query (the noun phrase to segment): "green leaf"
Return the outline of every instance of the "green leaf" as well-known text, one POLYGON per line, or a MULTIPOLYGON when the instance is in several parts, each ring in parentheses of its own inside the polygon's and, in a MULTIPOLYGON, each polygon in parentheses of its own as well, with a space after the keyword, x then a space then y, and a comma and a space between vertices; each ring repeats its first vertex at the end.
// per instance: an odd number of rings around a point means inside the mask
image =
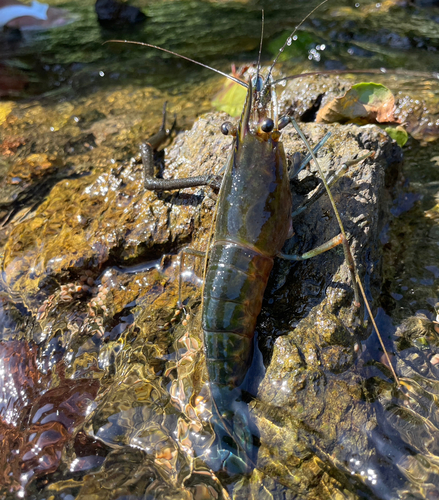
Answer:
POLYGON ((393 95, 391 91, 386 87, 384 85, 371 82, 361 82, 363 83, 354 84, 351 89, 357 93, 359 102, 372 107, 376 107, 380 105, 390 99, 393 99, 393 95))
POLYGON ((216 95, 212 102, 213 106, 216 110, 226 112, 232 117, 236 117, 241 115, 247 91, 244 87, 229 80, 224 85, 223 89, 216 95))
POLYGON ((398 127, 384 127, 384 129, 391 138, 396 141, 399 146, 402 147, 406 144, 407 141, 409 136, 405 129, 400 126, 396 126, 398 127))

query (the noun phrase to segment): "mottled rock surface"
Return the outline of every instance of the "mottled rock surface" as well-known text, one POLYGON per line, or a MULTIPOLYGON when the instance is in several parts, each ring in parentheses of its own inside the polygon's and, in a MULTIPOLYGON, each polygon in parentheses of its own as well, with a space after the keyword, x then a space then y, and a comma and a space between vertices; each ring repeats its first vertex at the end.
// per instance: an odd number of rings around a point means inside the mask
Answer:
MULTIPOLYGON (((37 185, 41 174, 53 182, 43 200, 7 217, 3 230, 2 279, 2 340, 9 350, 19 338, 22 351, 39 360, 29 364, 30 377, 41 377, 54 392, 72 380, 72 391, 53 397, 55 412, 74 397, 82 403, 70 411, 71 424, 63 423, 65 431, 52 447, 45 467, 48 442, 35 449, 41 415, 20 421, 20 429, 7 449, 21 455, 33 449, 26 476, 2 476, 3 487, 10 491, 46 491, 58 498, 69 493, 77 498, 111 498, 148 493, 153 498, 228 498, 219 481, 227 479, 210 471, 218 458, 208 457, 214 448, 199 321, 202 263, 188 256, 184 267, 182 297, 187 310, 176 315, 178 292, 178 251, 186 245, 205 250, 215 207, 215 194, 207 187, 160 193, 144 192, 141 165, 130 160, 139 131, 148 129, 135 114, 117 123, 90 110, 71 110, 59 120, 76 133, 67 142, 63 125, 51 150, 34 171, 35 156, 8 162, 12 169, 27 168, 26 184, 37 185), (67 115, 73 112, 84 119, 71 124, 67 115), (61 166, 69 161, 71 175, 67 179, 61 166), (115 154, 109 146, 112 140, 120 147, 115 154), (81 132, 76 123, 84 124, 81 132)), ((379 471, 377 408, 371 403, 379 392, 392 402, 390 373, 367 346, 371 324, 354 313, 352 284, 340 247, 295 265, 282 261, 275 265, 258 324, 258 344, 267 370, 253 368, 255 400, 249 404, 261 437, 258 464, 250 479, 236 485, 236 498, 261 498, 262 492, 275 498, 358 498, 358 493, 378 496, 375 475, 363 476, 364 467, 379 471), (382 393, 365 385, 368 363, 377 365, 371 375, 383 381, 382 393)), ((383 130, 373 126, 304 124, 303 131, 314 145, 329 131, 333 134, 318 154, 326 174, 333 174, 343 163, 372 150, 374 155, 352 166, 332 190, 346 229, 354 258, 368 294, 376 296, 380 283, 380 237, 399 175, 402 152, 383 130)), ((189 131, 179 134, 167 152, 163 177, 182 177, 221 172, 232 142, 220 133, 220 125, 228 117, 222 113, 202 116, 189 131)), ((284 251, 303 253, 340 233, 326 194, 293 220, 295 235, 284 251)), ((296 209, 321 184, 313 165, 292 182, 296 209)), ((302 142, 289 126, 282 134, 285 151, 307 153, 302 142)), ((403 475, 392 461, 385 465, 395 475, 388 491, 395 491, 403 475)), ((45 403, 37 393, 32 402, 18 401, 17 411, 45 403)), ((22 128, 17 110, 15 131, 22 128)))

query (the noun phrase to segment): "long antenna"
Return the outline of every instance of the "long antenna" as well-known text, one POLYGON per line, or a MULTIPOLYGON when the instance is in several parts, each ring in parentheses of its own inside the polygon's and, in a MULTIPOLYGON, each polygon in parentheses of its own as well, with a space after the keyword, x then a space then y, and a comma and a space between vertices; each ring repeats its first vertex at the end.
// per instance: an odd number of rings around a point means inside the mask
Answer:
POLYGON ((264 11, 262 8, 262 18, 261 33, 259 50, 258 57, 257 67, 256 82, 258 82, 260 67, 261 55, 263 42, 264 30, 264 11))
POLYGON ((231 75, 225 73, 200 62, 175 52, 155 45, 142 42, 131 41, 127 40, 109 40, 104 42, 104 44, 109 43, 125 43, 137 45, 144 46, 156 49, 186 60, 193 63, 215 72, 233 81, 246 88, 248 88, 248 84, 236 78, 231 75))
POLYGON ((291 44, 291 40, 295 33, 310 16, 324 4, 330 0, 323 0, 323 1, 307 14, 295 28, 290 35, 286 40, 283 45, 279 50, 279 51, 272 64, 269 70, 265 84, 266 85, 267 85, 273 69, 279 58, 281 53, 282 53, 287 45, 291 44))

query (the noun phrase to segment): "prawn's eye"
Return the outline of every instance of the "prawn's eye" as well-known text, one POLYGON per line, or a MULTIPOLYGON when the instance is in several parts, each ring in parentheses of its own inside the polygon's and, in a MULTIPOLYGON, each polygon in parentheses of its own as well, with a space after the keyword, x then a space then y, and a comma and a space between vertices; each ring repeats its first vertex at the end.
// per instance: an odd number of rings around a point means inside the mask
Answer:
POLYGON ((256 76, 252 80, 252 85, 254 89, 258 92, 261 92, 264 86, 264 81, 261 75, 256 76))
POLYGON ((227 135, 231 135, 235 136, 236 134, 236 127, 230 122, 224 122, 221 126, 221 130, 222 134, 227 135))
POLYGON ((270 118, 268 118, 264 120, 261 125, 261 129, 262 131, 267 133, 271 132, 274 128, 274 123, 272 119, 270 118))

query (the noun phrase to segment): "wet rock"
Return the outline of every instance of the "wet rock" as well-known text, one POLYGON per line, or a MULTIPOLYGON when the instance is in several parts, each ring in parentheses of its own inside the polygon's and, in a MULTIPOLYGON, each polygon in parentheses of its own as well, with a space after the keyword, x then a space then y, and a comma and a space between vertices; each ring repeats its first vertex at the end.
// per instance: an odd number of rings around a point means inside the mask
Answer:
MULTIPOLYGON (((86 175, 57 182, 44 201, 23 221, 17 221, 8 232, 2 260, 2 283, 4 294, 13 298, 28 319, 7 335, 21 335, 37 343, 49 375, 53 377, 54 361, 65 364, 65 377, 70 380, 100 380, 99 391, 82 423, 77 425, 74 438, 66 437, 60 446, 65 452, 60 466, 79 472, 76 486, 84 498, 97 492, 110 472, 115 474, 113 487, 125 495, 131 480, 129 473, 118 476, 118 456, 130 471, 138 470, 143 482, 152 479, 151 496, 170 490, 189 497, 214 498, 220 492, 218 479, 207 464, 221 463, 221 457, 208 458, 212 436, 198 316, 202 263, 186 260, 182 297, 189 314, 175 315, 178 292, 178 250, 188 243, 201 251, 207 247, 215 204, 210 188, 196 188, 158 194, 143 191, 141 165, 129 160, 129 148, 125 157, 111 163, 102 161, 86 175), (100 444, 98 461, 78 454, 80 441, 93 451, 96 441, 100 444), (198 471, 214 489, 201 494, 198 471), (179 489, 190 470, 193 475, 183 491, 179 489), (85 472, 103 466, 99 474, 85 472)), ((374 414, 362 398, 361 379, 355 372, 356 346, 369 334, 352 310, 352 286, 342 252, 337 249, 295 266, 283 262, 273 273, 276 283, 264 306, 258 328, 268 369, 252 412, 261 431, 260 469, 252 479, 270 491, 284 491, 275 479, 293 475, 295 479, 286 485, 296 491, 302 479, 316 497, 325 483, 332 490, 363 488, 359 469, 352 474, 346 465, 337 480, 324 472, 359 454, 372 455, 366 439, 356 428, 368 429, 374 414), (286 458, 286 465, 278 466, 277 457, 286 458)), ((366 276, 369 291, 378 288, 380 250, 377 237, 385 221, 385 212, 390 196, 385 185, 398 178, 401 150, 377 127, 307 124, 302 126, 306 135, 314 145, 329 131, 333 134, 319 154, 326 174, 334 173, 342 163, 371 150, 375 155, 352 167, 333 189, 361 277, 366 276)), ((221 172, 232 141, 220 133, 225 114, 211 114, 201 117, 190 130, 179 135, 167 152, 164 177, 184 177, 221 172)), ((334 237, 340 230, 325 195, 294 220, 295 237, 284 251, 302 253, 334 237)), ((313 166, 300 174, 294 204, 297 209, 321 183, 313 166)), ((108 148, 112 140, 121 145, 123 137, 103 133, 111 127, 104 117, 92 124, 96 148, 108 148)), ((289 127, 283 133, 284 148, 289 152, 307 153, 303 143, 289 127)), ((76 141, 86 132, 66 117, 81 113, 66 109, 60 132, 72 129, 76 141)), ((70 491, 71 485, 60 481, 52 485, 52 491, 70 491)))
POLYGON ((143 22, 147 19, 147 16, 138 8, 116 0, 97 0, 95 6, 95 10, 100 24, 106 28, 115 28, 127 25, 131 25, 143 22))
POLYGON ((404 123, 407 131, 416 139, 424 143, 435 141, 439 136, 439 114, 431 110, 427 103, 424 100, 399 92, 397 96, 396 105, 396 115, 399 122, 404 123))
MULTIPOLYGON (((318 75, 287 81, 285 89, 280 96, 281 106, 287 106, 287 112, 297 119, 307 122, 315 121, 318 111, 334 99, 343 96, 352 86, 354 82, 342 76, 326 75, 318 75)), ((433 97, 428 100, 418 97, 406 90, 400 90, 395 94, 394 115, 395 121, 404 125, 405 130, 414 138, 424 143, 435 141, 439 136, 439 119, 437 111, 437 101, 433 97)), ((392 89, 392 84, 388 82, 388 77, 378 74, 368 75, 366 71, 367 81, 379 82, 392 89)), ((398 85, 410 89, 410 82, 408 78, 405 86, 402 81, 398 85)))
MULTIPOLYGON (((3 264, 5 282, 10 289, 22 294, 23 301, 31 308, 41 304, 41 298, 53 289, 53 277, 77 274, 89 267, 100 268, 111 259, 117 264, 126 264, 136 259, 153 260, 161 257, 164 252, 177 249, 189 239, 194 226, 199 228, 204 217, 199 205, 204 198, 191 194, 162 196, 151 192, 145 192, 142 185, 142 171, 138 165, 126 165, 121 168, 59 183, 55 186, 47 200, 38 208, 34 216, 28 223, 17 226, 10 236, 6 246, 3 264)), ((193 166, 192 162, 179 170, 185 175, 199 175, 206 166, 201 162, 193 166)), ((205 200, 205 210, 213 205, 210 200, 205 200)), ((168 175, 172 175, 172 166, 168 175)), ((180 149, 178 142, 176 148, 180 149)))
MULTIPOLYGON (((355 491, 360 488, 373 498, 374 484, 349 465, 356 456, 362 456, 362 463, 377 463, 368 433, 375 425, 375 410, 364 402, 362 379, 354 367, 359 354, 358 347, 369 334, 352 310, 352 286, 344 259, 340 252, 332 251, 301 263, 286 277, 286 284, 274 296, 274 304, 266 307, 275 308, 271 318, 263 321, 264 329, 269 325, 286 334, 274 340, 272 356, 265 354, 269 363, 252 410, 261 433, 261 446, 257 466, 270 477, 262 483, 274 494, 283 482, 298 495, 308 498, 332 498, 340 489, 348 491, 355 498, 355 491), (340 474, 323 492, 321 480, 325 471, 336 466, 340 474), (292 303, 299 311, 282 312, 292 303)), ((386 186, 394 176, 401 158, 400 150, 375 126, 359 127, 351 125, 346 127, 330 127, 333 137, 327 142, 331 160, 339 165, 348 159, 361 154, 363 148, 375 151, 373 159, 350 169, 348 178, 343 178, 332 191, 348 233, 357 268, 375 295, 378 285, 380 252, 377 240, 383 226, 391 198, 386 186)), ((301 251, 316 246, 339 232, 327 200, 325 196, 309 208, 304 215, 292 220, 301 251)), ((324 134, 321 126, 310 124, 305 129, 314 144, 318 140, 314 134, 324 134)), ((290 138, 284 138, 287 145, 290 138)))
POLYGON ((345 78, 339 76, 323 75, 313 76, 287 81, 285 89, 281 93, 279 99, 280 106, 286 108, 286 113, 291 114, 297 119, 301 121, 310 122, 315 121, 317 111, 336 97, 342 95, 351 87, 352 83, 345 78))
POLYGON ((157 96, 152 89, 130 90, 105 92, 71 102, 63 102, 44 106, 39 102, 34 102, 23 105, 4 103, 0 108, 0 179, 2 183, 0 214, 4 223, 3 212, 11 219, 19 220, 18 213, 24 209, 37 207, 54 185, 62 179, 83 175, 102 166, 107 166, 119 158, 124 159, 138 151, 138 144, 155 130, 160 120, 161 112, 166 95, 157 96), (72 155, 66 154, 66 144, 77 146, 72 155), (151 104, 152 95, 161 99, 151 104), (108 116, 102 113, 102 108, 108 112, 108 116))
POLYGON ((96 147, 95 136, 92 134, 84 134, 83 136, 79 136, 73 141, 68 141, 65 146, 65 152, 71 155, 80 154, 90 150, 96 147))

